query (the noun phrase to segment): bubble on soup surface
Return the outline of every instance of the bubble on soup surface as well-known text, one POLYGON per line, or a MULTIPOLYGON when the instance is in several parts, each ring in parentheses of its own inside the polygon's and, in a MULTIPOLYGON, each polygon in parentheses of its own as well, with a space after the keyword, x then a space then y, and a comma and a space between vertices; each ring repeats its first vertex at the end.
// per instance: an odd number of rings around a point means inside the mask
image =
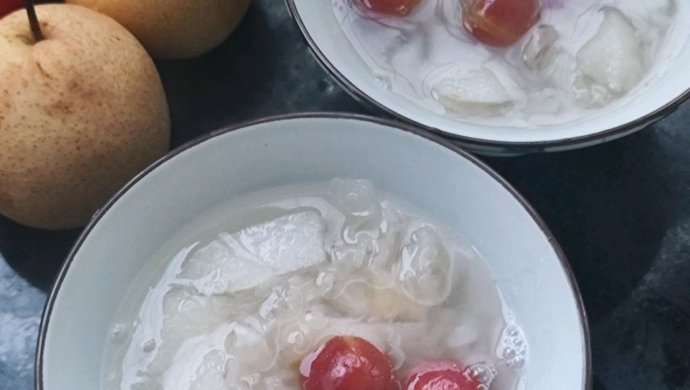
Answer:
POLYGON ((486 116, 498 115, 515 103, 515 99, 505 82, 500 79, 494 71, 486 67, 469 68, 461 63, 440 69, 429 76, 431 84, 431 96, 449 110, 460 114, 486 116))
POLYGON ((523 367, 528 357, 528 345, 524 333, 520 327, 514 324, 511 324, 506 327, 503 332, 500 339, 497 350, 498 357, 504 360, 507 366, 515 369, 519 369, 523 367))
POLYGON ((110 335, 110 342, 118 344, 125 342, 129 335, 129 331, 127 326, 122 324, 115 324, 112 329, 110 335))
POLYGON ((149 353, 155 350, 156 346, 156 342, 155 339, 148 339, 142 346, 142 348, 143 352, 148 353, 149 353))
POLYGON ((549 25, 540 25, 533 29, 530 37, 522 50, 522 58, 527 67, 534 70, 543 69, 552 63, 558 37, 558 33, 554 27, 549 25))
POLYGON ((497 374, 496 369, 490 365, 485 363, 479 363, 469 366, 465 371, 465 375, 475 380, 483 385, 488 389, 488 387, 493 381, 497 374))
POLYGON ((605 87, 613 93, 619 95, 624 94, 635 86, 643 77, 645 70, 642 46, 639 33, 628 17, 618 9, 610 7, 605 7, 600 11, 604 13, 604 19, 596 33, 576 54, 577 67, 581 73, 598 84, 605 87))
POLYGON ((315 212, 308 211, 292 214, 246 228, 233 234, 221 233, 216 240, 194 252, 183 268, 180 278, 194 280, 193 285, 201 292, 208 295, 230 293, 253 288, 272 277, 312 266, 324 262, 326 257, 323 245, 323 236, 324 226, 321 217, 315 212))

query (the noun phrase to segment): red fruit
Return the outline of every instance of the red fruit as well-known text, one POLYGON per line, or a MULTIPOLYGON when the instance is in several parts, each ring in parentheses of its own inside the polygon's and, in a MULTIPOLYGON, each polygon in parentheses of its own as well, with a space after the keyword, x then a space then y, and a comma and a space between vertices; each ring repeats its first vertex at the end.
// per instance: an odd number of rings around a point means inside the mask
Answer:
POLYGON ((522 37, 538 22, 540 10, 539 0, 461 0, 463 10, 462 17, 465 28, 478 40, 488 45, 503 47, 511 46, 522 37))
POLYGON ((0 18, 13 11, 24 7, 24 3, 23 0, 0 0, 0 18))
POLYGON ((481 383, 471 378, 465 374, 465 367, 461 364, 457 362, 445 360, 439 360, 437 361, 423 362, 412 369, 404 385, 403 390, 477 390, 481 383))
POLYGON ((392 366, 389 358, 372 344, 362 338, 349 336, 336 336, 327 341, 325 345, 305 358, 300 367, 301 381, 303 390, 392 390, 397 388, 396 383, 393 377, 392 366))
POLYGON ((371 11, 387 15, 396 16, 408 16, 411 12, 422 0, 356 0, 356 3, 361 7, 371 11))

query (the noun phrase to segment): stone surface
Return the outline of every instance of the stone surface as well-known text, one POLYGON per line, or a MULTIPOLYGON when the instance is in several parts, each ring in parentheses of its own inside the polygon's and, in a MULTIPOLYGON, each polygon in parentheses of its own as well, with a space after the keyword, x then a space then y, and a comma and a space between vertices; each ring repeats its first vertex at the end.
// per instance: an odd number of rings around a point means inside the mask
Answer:
POLYGON ((33 362, 42 306, 46 297, 45 293, 34 287, 12 270, 0 255, 0 389, 30 389, 33 379, 33 362))
MULTIPOLYGON (((673 115, 635 135, 597 147, 565 153, 484 159, 522 192, 548 224, 568 256, 578 280, 590 318, 594 371, 594 390, 690 390, 690 188, 690 103, 686 103, 673 115)), ((380 114, 371 112, 350 97, 325 73, 311 55, 282 2, 274 0, 258 0, 251 8, 247 18, 233 37, 212 53, 200 59, 158 63, 170 101, 173 118, 173 142, 176 146, 222 126, 268 115, 308 111, 339 111, 380 114)), ((0 261, 0 390, 27 390, 32 389, 34 344, 45 294, 79 231, 47 232, 24 228, 0 217, 0 250, 8 262, 0 261)))

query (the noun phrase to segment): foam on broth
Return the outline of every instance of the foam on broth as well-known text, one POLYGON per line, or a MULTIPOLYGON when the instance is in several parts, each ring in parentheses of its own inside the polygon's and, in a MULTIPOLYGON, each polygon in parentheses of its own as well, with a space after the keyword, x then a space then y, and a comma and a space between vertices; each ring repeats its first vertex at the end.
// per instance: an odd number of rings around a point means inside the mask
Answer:
MULTIPOLYGON (((620 107, 639 96, 662 75, 677 56, 682 45, 669 46, 669 36, 678 33, 673 27, 680 23, 677 0, 543 0, 540 22, 516 44, 506 49, 491 47, 477 42, 461 25, 461 0, 423 0, 410 16, 403 18, 385 17, 364 12, 352 4, 358 0, 331 0, 336 19, 357 53, 368 66, 381 87, 417 103, 434 113, 485 125, 523 127, 564 123, 601 114, 604 108, 620 107)), ((674 41, 683 43, 687 41, 685 37, 674 41)))
POLYGON ((338 179, 325 183, 275 188, 254 193, 219 206, 182 227, 146 265, 125 296, 104 355, 103 389, 144 390, 299 389, 299 361, 335 334, 364 337, 390 356, 395 369, 401 373, 414 364, 429 359, 456 359, 468 365, 468 373, 483 380, 492 390, 509 390, 518 388, 529 350, 522 332, 504 301, 485 262, 462 238, 424 217, 422 212, 390 195, 378 192, 370 182, 338 179))

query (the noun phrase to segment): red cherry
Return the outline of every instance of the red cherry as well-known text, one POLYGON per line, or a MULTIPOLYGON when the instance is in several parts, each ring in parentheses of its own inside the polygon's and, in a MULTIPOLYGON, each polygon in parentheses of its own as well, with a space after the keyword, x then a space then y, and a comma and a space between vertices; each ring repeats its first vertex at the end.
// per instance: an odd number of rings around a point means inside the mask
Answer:
POLYGON ((481 383, 465 374, 465 367, 460 363, 454 361, 444 360, 424 362, 414 367, 410 372, 402 390, 477 390, 481 383))
POLYGON ((504 47, 512 45, 522 37, 538 22, 540 10, 539 0, 462 0, 462 18, 464 27, 477 39, 483 43, 493 46, 504 47))
POLYGON ((390 390, 397 389, 396 383, 393 377, 392 366, 389 358, 372 344, 362 338, 349 336, 338 336, 332 338, 323 346, 303 360, 300 369, 302 388, 306 390, 390 390))

